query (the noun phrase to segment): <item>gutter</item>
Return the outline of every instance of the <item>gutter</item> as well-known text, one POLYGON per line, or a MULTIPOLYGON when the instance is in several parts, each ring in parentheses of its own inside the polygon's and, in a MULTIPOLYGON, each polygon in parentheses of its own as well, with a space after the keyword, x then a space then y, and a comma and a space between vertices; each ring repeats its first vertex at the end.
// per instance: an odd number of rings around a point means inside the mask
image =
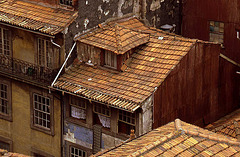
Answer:
POLYGON ((39 32, 24 28, 17 26, 16 26, 9 24, 1 22, 0 21, 1 24, 7 26, 19 29, 30 32, 41 35, 46 36, 51 38, 55 38, 55 36, 53 35, 46 34, 39 32))
POLYGON ((71 54, 76 45, 76 43, 75 41, 67 57, 64 62, 57 75, 51 85, 52 88, 58 78, 63 69, 71 54))

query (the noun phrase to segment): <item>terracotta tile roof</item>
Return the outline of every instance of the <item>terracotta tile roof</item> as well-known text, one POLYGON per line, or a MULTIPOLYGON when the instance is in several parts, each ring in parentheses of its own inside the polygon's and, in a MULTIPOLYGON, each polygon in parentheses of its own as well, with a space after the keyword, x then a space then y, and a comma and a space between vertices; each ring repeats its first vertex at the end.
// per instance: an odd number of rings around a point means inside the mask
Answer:
POLYGON ((223 136, 187 123, 183 122, 176 118, 175 122, 168 123, 168 124, 158 128, 139 137, 130 141, 125 142, 114 148, 108 149, 98 153, 92 156, 152 156, 183 156, 181 157, 190 156, 239 156, 240 150, 240 142, 237 142, 236 139, 223 136))
POLYGON ((18 0, 11 2, 7 0, 3 0, 0 4, 0 20, 1 22, 21 27, 48 34, 53 35, 54 35, 62 31, 68 25, 77 17, 77 12, 74 12, 61 9, 57 8, 52 8, 43 6, 18 0))
POLYGON ((7 150, 0 149, 0 156, 3 157, 31 157, 29 156, 17 153, 8 152, 7 150))
POLYGON ((235 138, 237 138, 238 135, 240 135, 240 109, 237 110, 229 114, 215 122, 206 126, 206 129, 210 130, 216 133, 229 136, 235 138))
POLYGON ((75 38, 82 43, 84 43, 107 50, 109 50, 115 53, 119 54, 123 54, 131 49, 148 42, 149 38, 149 34, 141 33, 118 24, 112 24, 114 25, 109 25, 96 30, 90 33, 85 34, 75 38))
POLYGON ((145 101, 164 80, 179 62, 189 51, 196 42, 196 40, 186 39, 182 37, 170 35, 167 34, 162 31, 144 26, 140 21, 134 18, 122 22, 121 25, 128 27, 128 22, 132 28, 139 32, 144 31, 150 33, 150 38, 149 42, 137 48, 131 57, 131 60, 126 70, 122 72, 113 72, 100 67, 94 67, 83 64, 73 64, 57 81, 54 85, 56 89, 73 93, 101 102, 108 104, 111 106, 119 108, 133 112, 145 101))

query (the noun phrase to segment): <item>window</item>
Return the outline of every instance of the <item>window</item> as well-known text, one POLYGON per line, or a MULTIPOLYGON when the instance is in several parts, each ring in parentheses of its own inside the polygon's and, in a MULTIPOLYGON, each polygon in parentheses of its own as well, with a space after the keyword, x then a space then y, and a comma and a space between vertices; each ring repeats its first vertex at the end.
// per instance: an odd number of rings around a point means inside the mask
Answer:
POLYGON ((106 128, 110 128, 110 120, 111 112, 110 108, 105 105, 101 104, 96 104, 95 102, 94 107, 94 124, 98 124, 101 125, 106 128))
POLYGON ((10 144, 2 141, 0 141, 0 149, 4 149, 5 150, 10 151, 10 144))
POLYGON ((73 4, 72 0, 60 0, 60 4, 62 4, 72 6, 73 4))
POLYGON ((106 49, 105 54, 105 65, 112 68, 117 69, 117 54, 110 51, 107 51, 106 49))
POLYGON ((50 104, 51 106, 50 102, 50 98, 44 97, 40 95, 36 94, 34 94, 34 124, 45 128, 50 129, 50 104))
POLYGON ((1 83, 0 86, 0 112, 6 114, 8 114, 9 113, 8 108, 8 93, 7 95, 8 91, 8 85, 1 83))
POLYGON ((87 153, 84 151, 75 147, 71 146, 70 149, 70 157, 87 157, 87 153))
POLYGON ((38 48, 37 53, 38 51, 37 59, 38 65, 51 68, 53 67, 53 50, 51 42, 45 39, 39 38, 38 39, 38 48))
POLYGON ((209 41, 216 42, 223 44, 224 42, 224 23, 220 22, 210 21, 210 37, 209 41))
POLYGON ((54 157, 54 156, 47 153, 41 150, 37 149, 33 147, 31 149, 31 156, 36 157, 54 157))
POLYGON ((10 49, 11 45, 10 47, 11 42, 10 41, 10 31, 6 29, 2 28, 0 28, 0 54, 6 55, 9 56, 11 55, 11 47, 10 49))
POLYGON ((11 111, 11 89, 10 82, 6 80, 0 79, 0 107, 0 118, 2 118, 8 120, 12 120, 11 111))
POLYGON ((40 88, 39 90, 34 90, 34 88, 32 92, 31 103, 32 103, 31 106, 31 127, 36 130, 44 132, 48 134, 53 135, 53 96, 44 92, 40 92, 40 88))
POLYGON ((12 151, 12 147, 13 143, 10 139, 0 136, 0 149, 3 149, 8 151, 12 151))
POLYGON ((71 117, 78 119, 86 120, 86 100, 78 98, 79 97, 71 96, 70 99, 70 105, 71 117))
POLYGON ((135 113, 126 112, 126 111, 119 110, 119 117, 118 130, 119 128, 118 132, 119 132, 129 135, 131 131, 131 129, 132 129, 136 130, 135 129, 136 122, 135 113))

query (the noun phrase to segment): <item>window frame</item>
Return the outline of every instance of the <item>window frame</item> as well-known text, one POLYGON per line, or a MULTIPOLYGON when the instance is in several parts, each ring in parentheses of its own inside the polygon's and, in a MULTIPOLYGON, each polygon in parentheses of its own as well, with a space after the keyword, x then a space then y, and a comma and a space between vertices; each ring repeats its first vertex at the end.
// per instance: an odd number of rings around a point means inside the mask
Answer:
POLYGON ((2 48, 3 52, 1 53, 0 54, 0 55, 4 55, 7 56, 12 57, 12 39, 11 30, 8 28, 4 26, 0 25, 0 31, 1 29, 0 33, 1 39, 0 39, 2 43, 2 48), (8 33, 9 37, 9 55, 4 54, 4 41, 3 43, 4 39, 4 35, 3 30, 7 30, 9 34, 8 33))
POLYGON ((67 150, 66 151, 67 157, 71 157, 71 150, 70 152, 71 147, 74 147, 81 150, 85 151, 87 156, 90 156, 92 154, 92 150, 88 148, 82 146, 68 141, 64 141, 66 142, 66 148, 67 150))
MULTIPOLYGON (((87 115, 87 100, 77 97, 78 96, 69 95, 69 117, 73 119, 79 120, 85 123, 86 123, 86 119, 80 119, 72 116, 72 107, 76 107, 74 108, 85 110, 85 111, 87 115), (72 100, 76 99, 74 100, 80 102, 80 104, 84 103, 85 106, 81 105, 83 106, 79 106, 78 104, 73 104, 72 100)), ((87 119, 87 116, 86 117, 87 119)))
POLYGON ((9 111, 9 113, 7 114, 0 112, 0 118, 6 120, 13 122, 12 121, 12 90, 11 81, 8 79, 0 78, 0 80, 3 84, 7 85, 7 93, 8 99, 7 97, 8 103, 8 107, 7 107, 9 111))
POLYGON ((31 117, 30 115, 31 121, 30 119, 31 123, 31 128, 35 130, 43 132, 50 135, 54 136, 54 100, 53 100, 54 98, 52 94, 50 94, 46 91, 34 89, 31 89, 30 92, 30 109, 31 117), (34 123, 34 94, 37 94, 43 97, 48 97, 50 100, 50 127, 49 129, 44 127, 41 127, 41 126, 34 123))
MULTIPOLYGON (((136 132, 137 124, 137 118, 136 120, 137 115, 136 112, 133 113, 122 110, 118 110, 118 120, 117 118, 118 124, 118 133, 121 134, 125 134, 126 136, 126 133, 120 132, 119 131, 119 125, 122 123, 126 124, 124 125, 129 125, 131 128, 131 126, 135 128, 135 132, 136 132), (132 114, 134 114, 134 124, 132 123, 130 123, 126 121, 120 119, 120 112, 124 112, 132 114)), ((131 118, 133 118, 132 116, 131 118)), ((127 135, 129 135, 128 133, 127 135)))
POLYGON ((104 53, 104 66, 109 68, 117 70, 118 62, 118 58, 117 54, 111 51, 107 50, 105 50, 104 53), (111 59, 109 61, 109 57, 108 59, 109 55, 111 59), (114 65, 112 66, 112 61, 114 65), (114 58, 114 61, 111 60, 114 58), (110 61, 111 63, 107 63, 110 61))
MULTIPOLYGON (((103 104, 97 103, 93 103, 93 112, 100 115, 111 118, 111 107, 109 107, 103 104), (103 113, 96 111, 95 108, 96 105, 98 105, 102 107, 104 106, 105 108, 109 109, 109 115, 107 115, 103 113)), ((102 109, 101 108, 101 110, 102 110, 102 109)))
POLYGON ((62 5, 72 7, 74 6, 74 0, 59 0, 59 4, 62 5), (65 4, 65 1, 73 1, 71 3, 73 4, 69 5, 71 4, 65 4), (64 1, 62 4, 61 1, 64 1))
MULTIPOLYGON (((221 42, 217 42, 220 43, 223 47, 224 44, 224 39, 225 27, 225 23, 220 21, 218 21, 210 20, 209 22, 209 41, 211 42, 215 42, 217 41, 212 41, 210 40, 211 38, 211 34, 217 35, 221 36, 219 35, 222 35, 222 39, 223 41, 221 42), (213 31, 215 30, 211 31, 211 24, 213 21, 214 25, 215 25, 216 22, 220 23, 219 24, 218 29, 219 27, 219 30, 217 31, 213 31), (220 28, 223 28, 223 32, 222 33, 220 32, 220 28), (220 27, 220 24, 223 24, 223 27, 220 27)), ((212 26, 213 27, 215 28, 216 26, 212 26)))
POLYGON ((36 155, 34 154, 39 155, 46 157, 54 157, 54 156, 47 153, 41 150, 37 149, 33 147, 31 149, 31 156, 35 157, 33 156, 36 155))
POLYGON ((9 147, 11 153, 13 150, 13 141, 11 139, 4 137, 0 136, 0 141, 4 143, 9 144, 9 147))
POLYGON ((51 68, 51 69, 54 68, 54 47, 50 40, 48 38, 44 37, 37 36, 36 39, 36 61, 37 65, 44 67, 51 68), (40 46, 39 42, 40 40, 43 41, 43 54, 41 54, 43 57, 38 56, 40 55, 40 46), (42 63, 41 64, 40 58, 43 59, 44 62, 42 63), (49 60, 48 55, 49 53, 51 56, 51 57, 49 60), (48 49, 47 47, 47 43, 49 44, 48 49), (49 52, 46 51, 48 50, 49 52), (50 63, 49 61, 50 59, 50 63))

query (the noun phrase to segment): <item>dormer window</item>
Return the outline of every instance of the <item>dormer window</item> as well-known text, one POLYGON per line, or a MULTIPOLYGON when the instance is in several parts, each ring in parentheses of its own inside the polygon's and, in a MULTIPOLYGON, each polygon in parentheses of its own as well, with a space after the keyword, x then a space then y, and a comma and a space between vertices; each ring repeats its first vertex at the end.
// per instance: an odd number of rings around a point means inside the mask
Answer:
POLYGON ((73 6, 73 0, 60 0, 60 4, 68 5, 69 6, 73 6))
POLYGON ((117 54, 107 50, 105 52, 105 66, 110 67, 116 69, 117 69, 117 54))

